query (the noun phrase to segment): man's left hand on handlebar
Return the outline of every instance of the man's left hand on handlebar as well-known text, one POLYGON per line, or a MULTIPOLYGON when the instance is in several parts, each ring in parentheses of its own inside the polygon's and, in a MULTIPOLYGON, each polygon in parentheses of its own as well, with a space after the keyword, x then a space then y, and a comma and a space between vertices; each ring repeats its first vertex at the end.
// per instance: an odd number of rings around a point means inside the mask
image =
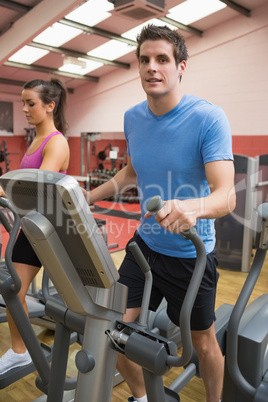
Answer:
MULTIPOLYGON (((155 219, 159 224, 160 226, 173 233, 179 233, 187 230, 196 225, 197 215, 197 211, 194 205, 194 200, 187 200, 183 201, 175 199, 171 200, 165 201, 164 205, 155 215, 155 219)), ((154 213, 148 212, 144 216, 146 220, 151 217, 154 213)))

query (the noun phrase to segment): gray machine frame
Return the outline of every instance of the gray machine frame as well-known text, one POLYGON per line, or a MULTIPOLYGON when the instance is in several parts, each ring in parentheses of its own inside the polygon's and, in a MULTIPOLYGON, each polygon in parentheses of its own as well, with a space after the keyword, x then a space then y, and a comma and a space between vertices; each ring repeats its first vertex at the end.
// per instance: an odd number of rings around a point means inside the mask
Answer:
POLYGON ((215 225, 216 229, 217 247, 218 261, 221 268, 231 269, 244 272, 249 272, 252 260, 253 249, 257 249, 256 241, 257 221, 256 216, 256 212, 259 205, 268 201, 268 155, 265 154, 254 157, 250 157, 245 155, 234 154, 236 201, 236 209, 230 214, 221 218, 216 219, 215 225))
POLYGON ((223 402, 227 401, 238 402, 264 402, 268 400, 268 294, 263 294, 252 302, 247 306, 249 299, 261 272, 268 248, 268 203, 259 204, 258 211, 258 216, 256 246, 257 250, 248 275, 232 312, 228 326, 227 333, 227 343, 225 363, 224 383, 223 392, 223 402))
POLYGON ((101 401, 106 402, 110 400, 113 387, 117 352, 110 346, 110 340, 105 331, 114 329, 116 320, 120 320, 125 310, 127 295, 127 288, 117 282, 119 275, 107 247, 81 191, 80 187, 76 180, 69 176, 51 172, 31 169, 10 172, 1 177, 1 184, 4 188, 8 198, 21 219, 21 225, 63 301, 72 312, 85 315, 85 330, 83 340, 82 349, 77 355, 77 365, 79 369, 77 391, 75 401, 101 401))
MULTIPOLYGON (((192 346, 190 334, 190 312, 205 269, 205 251, 203 243, 194 231, 185 236, 193 241, 198 250, 198 255, 196 267, 181 315, 181 335, 184 348, 182 356, 178 358, 175 343, 146 330, 151 281, 147 284, 139 323, 127 325, 121 321, 126 306, 127 288, 117 282, 118 274, 110 255, 77 182, 73 178, 56 173, 31 169, 10 172, 1 177, 0 181, 8 197, 21 219, 21 226, 26 234, 66 305, 75 313, 84 314, 86 318, 82 350, 77 354, 76 362, 79 372, 75 400, 81 402, 110 401, 112 393, 117 352, 123 350, 128 357, 140 362, 143 366, 149 399, 155 402, 167 400, 180 400, 176 392, 170 391, 166 396, 161 375, 174 365, 178 366, 188 363, 192 355, 192 346), (141 344, 144 351, 149 351, 149 355, 141 353, 141 344), (122 333, 124 347, 118 345, 122 342, 122 333), (127 332, 120 330, 123 325, 127 332)), ((143 259, 141 254, 135 258, 143 259)), ((133 244, 133 253, 137 250, 133 244)), ((150 271, 144 274, 151 275, 150 271)))
MULTIPOLYGON (((56 173, 31 169, 10 172, 1 177, 0 181, 21 219, 22 227, 65 303, 73 312, 85 315, 85 329, 82 350, 77 354, 76 363, 79 371, 75 402, 107 402, 111 399, 116 361, 116 357, 118 350, 143 367, 147 393, 149 402, 179 401, 178 390, 185 385, 186 377, 181 377, 171 389, 165 391, 161 376, 168 371, 170 367, 188 364, 192 355, 189 316, 204 270, 204 246, 191 231, 185 237, 193 241, 197 249, 197 264, 185 300, 180 318, 181 322, 182 338, 184 348, 182 356, 178 359, 176 344, 146 329, 151 280, 145 291, 145 296, 140 319, 137 323, 126 324, 121 320, 126 306, 127 289, 117 282, 118 274, 102 237, 87 205, 77 182, 73 178, 56 173)), ((135 257, 146 274, 150 279, 150 271, 142 256, 133 245, 133 254, 138 253, 135 257)), ((263 402, 262 392, 260 398, 255 400, 263 402)), ((190 364, 190 369, 194 375, 194 370, 190 364)), ((261 385, 266 384, 266 376, 261 385)), ((260 264, 257 264, 260 272, 260 264)))
MULTIPOLYGON (((81 157, 80 164, 80 172, 81 176, 89 175, 90 171, 90 154, 91 142, 95 142, 96 140, 100 139, 100 132, 81 132, 80 149, 80 159, 81 157), (85 141, 86 143, 86 170, 85 168, 85 164, 84 160, 85 156, 85 141)), ((86 176, 86 179, 90 177, 86 176)))
POLYGON ((220 218, 216 219, 215 223, 217 244, 216 244, 219 266, 224 269, 231 269, 244 272, 248 272, 250 268, 252 252, 256 232, 256 221, 255 217, 256 201, 256 195, 255 188, 258 168, 256 158, 249 157, 244 155, 234 154, 235 176, 236 200, 236 208, 232 213, 220 218))

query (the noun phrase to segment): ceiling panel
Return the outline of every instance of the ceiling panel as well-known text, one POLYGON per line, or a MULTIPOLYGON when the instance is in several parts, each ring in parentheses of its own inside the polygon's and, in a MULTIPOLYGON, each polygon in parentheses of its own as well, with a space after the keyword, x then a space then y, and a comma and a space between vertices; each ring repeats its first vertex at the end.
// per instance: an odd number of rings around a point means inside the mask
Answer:
MULTIPOLYGON (((5 66, 6 60, 0 61, 0 91, 6 90, 15 91, 17 87, 19 92, 20 88, 12 84, 12 80, 16 80, 20 83, 32 79, 41 77, 48 80, 53 70, 59 68, 62 64, 64 54, 50 52, 49 54, 36 62, 32 67, 39 66, 49 69, 47 73, 14 67, 5 66), (2 83, 4 80, 10 80, 8 85, 2 83)), ((36 11, 45 1, 48 5, 50 0, 37 0, 33 1, 29 0, 14 1, 0 0, 0 49, 1 43, 9 32, 11 33, 15 26, 26 18, 31 8, 37 7, 36 11)), ((98 34, 83 33, 61 46, 66 49, 78 52, 84 54, 108 41, 108 38, 98 34)), ((95 28, 114 34, 119 35, 133 28, 141 23, 139 20, 132 19, 112 14, 109 18, 98 24, 95 28)), ((238 12, 229 6, 219 11, 192 24, 191 27, 203 32, 215 26, 231 19, 237 16, 238 12)), ((236 0, 236 3, 250 10, 253 10, 268 1, 266 0, 236 0)), ((84 85, 85 81, 81 78, 74 78, 62 75, 61 78, 69 88, 76 88, 81 85, 84 85)), ((100 80, 102 76, 119 67, 110 66, 106 65, 88 74, 88 76, 96 77, 100 80)), ((132 52, 116 60, 129 64, 135 60, 135 51, 132 52)), ((167 10, 183 2, 183 0, 166 0, 165 4, 167 10)), ((182 33, 186 39, 194 34, 181 30, 182 33)), ((44 18, 39 17, 41 26, 46 26, 44 18)), ((66 16, 58 14, 58 21, 66 16)), ((19 34, 17 39, 19 44, 21 39, 19 34)), ((74 2, 74 7, 78 5, 78 1, 74 2)), ((57 4, 62 0, 58 0, 57 4)))

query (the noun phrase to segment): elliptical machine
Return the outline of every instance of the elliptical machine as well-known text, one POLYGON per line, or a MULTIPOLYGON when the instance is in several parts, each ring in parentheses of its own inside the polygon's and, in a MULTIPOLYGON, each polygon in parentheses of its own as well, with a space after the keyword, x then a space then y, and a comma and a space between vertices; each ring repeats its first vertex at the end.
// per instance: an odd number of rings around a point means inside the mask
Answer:
MULTIPOLYGON (((76 388, 77 378, 65 378, 68 357, 69 345, 75 341, 79 341, 79 335, 83 334, 85 322, 84 317, 69 311, 56 294, 51 295, 47 294, 47 299, 59 309, 64 319, 58 321, 55 325, 55 337, 54 344, 49 346, 42 343, 40 344, 21 303, 17 295, 20 289, 21 283, 18 275, 11 261, 12 251, 20 226, 20 220, 16 210, 8 200, 0 197, 0 206, 8 209, 14 213, 14 224, 11 226, 5 215, 0 212, 0 221, 10 235, 6 250, 5 259, 0 265, 0 292, 7 306, 29 352, 33 361, 25 366, 14 368, 8 371, 0 376, 0 390, 6 387, 36 370, 39 372, 36 381, 37 387, 43 392, 49 396, 49 400, 56 402, 60 401, 64 393, 64 389, 68 392, 76 388), (49 365, 53 355, 54 360, 51 366, 49 365)), ((49 306, 44 306, 44 309, 53 320, 53 315, 49 314, 49 306)))
POLYGON ((268 203, 264 203, 259 206, 257 210, 259 216, 257 242, 257 250, 251 268, 231 315, 227 331, 227 344, 225 362, 225 368, 223 394, 223 402, 268 402, 268 293, 261 296, 255 300, 247 307, 246 307, 252 292, 260 274, 267 253, 268 245, 268 203))
MULTIPOLYGON (((257 246, 255 257, 246 280, 236 303, 230 312, 230 316, 226 333, 222 337, 222 331, 219 344, 225 357, 225 365, 224 382, 222 402, 268 402, 268 293, 261 296, 255 300, 246 308, 247 304, 263 267, 268 247, 268 203, 264 203, 257 208, 258 219, 256 244, 257 246)), ((157 212, 163 205, 159 197, 154 197, 148 204, 148 209, 152 212, 157 212)), ((182 376, 179 376, 169 388, 178 392, 181 388, 182 376)), ((191 363, 186 367, 184 374, 186 380, 190 379, 190 373, 187 377, 187 372, 191 366, 194 374, 196 366, 191 363)), ((230 307, 230 305, 221 305, 222 308, 226 307, 230 307)), ((216 319, 215 327, 217 335, 216 325, 219 324, 216 319)), ((222 317, 226 320, 227 314, 222 317)))
MULTIPOLYGON (((168 402, 181 400, 175 391, 163 387, 162 376, 173 366, 181 366, 190 360, 192 353, 192 346, 190 334, 190 312, 204 272, 206 257, 203 243, 195 231, 190 231, 184 235, 194 242, 198 250, 196 268, 181 312, 181 335, 184 350, 181 357, 177 357, 177 347, 175 343, 147 330, 147 319, 151 280, 147 280, 139 322, 130 324, 124 323, 122 319, 127 297, 127 288, 116 281, 119 276, 106 246, 78 184, 73 178, 52 172, 29 169, 11 172, 1 177, 0 181, 15 209, 20 216, 22 228, 30 241, 66 305, 75 313, 85 316, 85 328, 82 349, 76 356, 76 364, 79 371, 75 398, 75 402, 108 402, 111 398, 117 352, 122 351, 129 357, 143 366, 148 390, 149 402, 168 402)), ((133 252, 137 259, 141 259, 141 268, 145 267, 146 277, 151 278, 149 267, 143 264, 144 259, 138 248, 132 243, 133 252)), ((55 399, 50 391, 48 400, 60 402, 61 398, 55 399)), ((50 381, 53 377, 57 380, 58 372, 52 369, 50 381)), ((51 391, 51 385, 49 380, 47 389, 51 391)), ((62 380, 57 387, 62 389, 62 380)))
MULTIPOLYGON (((150 292, 150 279, 146 281, 145 295, 142 312, 138 323, 124 323, 120 318, 123 313, 126 300, 126 292, 123 286, 118 286, 116 269, 112 263, 105 242, 99 239, 100 234, 95 226, 91 226, 92 220, 89 208, 83 208, 84 198, 77 182, 67 176, 46 171, 24 170, 7 174, 0 179, 4 188, 9 190, 11 199, 18 200, 17 210, 21 213, 23 227, 44 265, 48 269, 54 283, 66 304, 75 311, 86 316, 85 332, 82 351, 78 353, 76 364, 79 370, 75 402, 108 402, 110 398, 117 352, 125 353, 127 357, 141 365, 144 369, 147 394, 150 402, 171 402, 180 400, 175 386, 171 389, 163 389, 162 375, 168 371, 170 367, 186 364, 193 353, 189 332, 189 320, 191 303, 203 274, 202 269, 204 258, 201 242, 197 260, 197 266, 201 262, 194 281, 197 288, 186 297, 184 312, 181 316, 181 328, 185 333, 184 348, 189 343, 189 348, 181 359, 177 357, 177 348, 174 343, 147 330, 148 299, 150 292), (47 196, 48 205, 44 205, 44 195, 47 196), (69 237, 65 231, 67 226, 70 230, 69 237), (182 321, 182 317, 186 317, 186 322, 182 321), (58 216, 57 211, 64 214, 58 216)), ((141 260, 140 265, 145 267, 146 277, 150 278, 150 270, 133 243, 133 253, 137 253, 137 260, 141 260)), ((255 401, 267 402, 267 398, 255 401)), ((223 402, 233 402, 230 398, 223 402)))

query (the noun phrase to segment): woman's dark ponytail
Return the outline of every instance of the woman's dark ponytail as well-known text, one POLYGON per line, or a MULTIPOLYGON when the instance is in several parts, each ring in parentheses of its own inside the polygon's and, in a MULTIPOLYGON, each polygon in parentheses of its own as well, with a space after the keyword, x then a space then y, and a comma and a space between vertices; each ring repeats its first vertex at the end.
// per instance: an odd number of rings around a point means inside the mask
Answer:
POLYGON ((67 91, 65 86, 62 81, 56 78, 52 78, 48 81, 38 79, 27 82, 24 86, 24 89, 35 89, 38 93, 40 98, 44 104, 48 104, 53 101, 55 102, 55 107, 53 111, 54 122, 56 129, 66 135, 68 125, 65 117, 66 109, 67 91))

